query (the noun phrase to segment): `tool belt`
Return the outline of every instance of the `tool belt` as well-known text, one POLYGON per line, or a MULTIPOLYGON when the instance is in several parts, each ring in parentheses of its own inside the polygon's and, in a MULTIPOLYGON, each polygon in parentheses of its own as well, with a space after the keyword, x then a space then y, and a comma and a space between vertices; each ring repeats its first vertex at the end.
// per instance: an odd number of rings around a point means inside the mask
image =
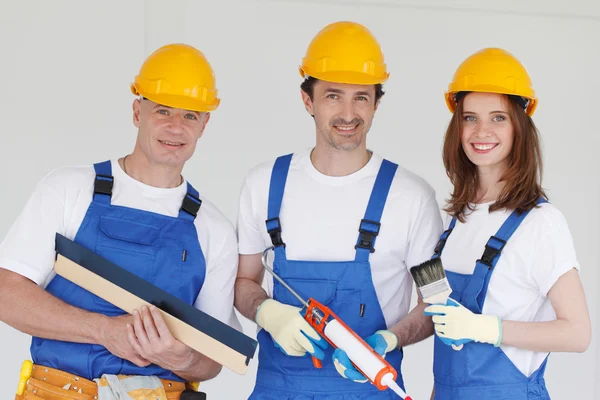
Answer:
MULTIPOLYGON (((40 365, 31 364, 31 362, 25 361, 21 370, 19 386, 15 400, 94 400, 98 399, 98 387, 95 382, 66 372, 40 365)), ((161 379, 168 400, 193 399, 206 399, 205 394, 197 392, 187 389, 187 383, 161 379)))

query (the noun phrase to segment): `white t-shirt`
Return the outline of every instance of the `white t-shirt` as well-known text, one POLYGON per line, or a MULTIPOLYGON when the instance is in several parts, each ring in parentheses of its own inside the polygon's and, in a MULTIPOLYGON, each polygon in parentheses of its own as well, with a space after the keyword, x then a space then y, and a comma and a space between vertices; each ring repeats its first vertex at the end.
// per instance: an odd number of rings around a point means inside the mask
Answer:
MULTIPOLYGON (((0 267, 21 274, 45 288, 55 275, 53 268, 55 253, 55 236, 57 232, 70 239, 74 239, 92 200, 95 175, 93 165, 61 167, 53 171, 40 181, 24 208, 0 246, 0 267)), ((233 311, 234 286, 238 262, 237 240, 234 227, 214 205, 202 197, 203 202, 194 223, 206 262, 206 272, 204 284, 195 303, 196 308, 240 330, 239 322, 233 311)), ((177 217, 187 189, 186 182, 175 188, 168 189, 152 187, 135 180, 123 172, 117 161, 112 160, 114 183, 111 204, 177 217)))
MULTIPOLYGON (((354 260, 359 223, 364 216, 377 173, 383 159, 375 153, 365 167, 350 175, 342 177, 334 177, 323 175, 312 165, 309 149, 293 155, 287 180, 280 216, 283 240, 286 244, 287 258, 297 260, 324 261, 343 261, 354 260)), ((421 178, 399 166, 394 178, 382 216, 380 232, 375 243, 375 252, 370 255, 371 271, 375 289, 388 327, 396 323, 409 312, 413 280, 408 269, 430 258, 441 232, 442 224, 441 216, 433 189, 421 178)), ((242 188, 237 228, 240 254, 252 254, 261 253, 272 244, 266 229, 267 210, 270 181, 274 160, 257 166, 249 172, 242 188)), ((265 272, 266 290, 272 296, 273 278, 265 272)))
MULTIPOLYGON (((503 320, 534 322, 555 320, 556 316, 547 294, 552 287, 563 274, 574 268, 579 269, 573 242, 566 220, 557 208, 551 204, 546 203, 530 212, 506 244, 492 275, 483 309, 483 314, 499 316, 503 320)), ((477 258, 481 258, 488 239, 495 234, 511 213, 507 211, 497 211, 489 213, 489 206, 493 203, 477 204, 474 211, 467 216, 465 225, 457 221, 442 253, 442 260, 446 270, 464 274, 473 274, 477 258)), ((529 376, 539 368, 547 354, 502 345, 501 348, 520 371, 529 376)), ((445 225, 447 228, 451 220, 448 215, 445 225)))

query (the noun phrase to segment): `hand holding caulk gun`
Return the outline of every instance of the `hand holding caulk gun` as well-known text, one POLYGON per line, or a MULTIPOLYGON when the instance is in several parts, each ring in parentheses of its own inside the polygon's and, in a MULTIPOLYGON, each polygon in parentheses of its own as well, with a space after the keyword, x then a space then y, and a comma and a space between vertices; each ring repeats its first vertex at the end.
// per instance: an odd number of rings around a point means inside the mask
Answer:
MULTIPOLYGON (((300 301, 304 306, 301 312, 303 317, 308 323, 313 328, 330 344, 334 347, 344 351, 356 369, 362 373, 368 380, 380 390, 390 389, 403 399, 412 400, 396 383, 397 371, 380 355, 332 312, 329 308, 312 298, 307 301, 300 296, 282 279, 278 276, 268 264, 267 259, 268 252, 274 248, 270 247, 263 252, 262 261, 264 268, 300 301)), ((317 369, 321 367, 320 359, 313 357, 313 363, 317 369)))

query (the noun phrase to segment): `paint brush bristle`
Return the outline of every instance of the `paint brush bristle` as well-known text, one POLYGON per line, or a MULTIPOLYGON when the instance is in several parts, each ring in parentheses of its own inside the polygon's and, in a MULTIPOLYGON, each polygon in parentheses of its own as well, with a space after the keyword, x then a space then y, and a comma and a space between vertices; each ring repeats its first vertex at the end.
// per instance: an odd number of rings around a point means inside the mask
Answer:
POLYGON ((435 257, 409 269, 414 280, 419 288, 423 287, 427 285, 444 279, 446 276, 442 262, 440 258, 435 257))

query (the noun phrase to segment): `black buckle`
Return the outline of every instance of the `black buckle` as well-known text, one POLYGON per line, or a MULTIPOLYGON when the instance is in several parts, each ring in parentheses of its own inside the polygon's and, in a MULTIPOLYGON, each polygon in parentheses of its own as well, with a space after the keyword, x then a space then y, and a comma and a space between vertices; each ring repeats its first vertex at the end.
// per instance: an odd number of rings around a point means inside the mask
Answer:
POLYGON ((439 256, 442 252, 445 246, 447 240, 449 236, 452 231, 452 229, 447 229, 441 236, 433 252, 439 256))
POLYGON ((499 238, 492 236, 486 244, 484 252, 480 259, 476 261, 486 264, 490 270, 493 268, 492 262, 495 257, 500 254, 507 242, 499 238), (500 245, 498 249, 489 245, 492 240, 494 240, 500 243, 500 245))
POLYGON ((379 234, 381 224, 379 222, 362 219, 359 228, 360 235, 359 236, 358 244, 355 245, 355 249, 361 248, 369 250, 370 253, 374 253, 375 249, 373 246, 373 241, 375 237, 379 234), (362 228, 363 223, 366 223, 374 225, 377 227, 377 231, 373 232, 362 228))
POLYGON ((113 176, 100 174, 97 174, 94 183, 94 193, 102 194, 106 195, 111 196, 114 183, 114 179, 113 176))
POLYGON ((267 226, 269 226, 271 222, 277 221, 277 226, 273 228, 267 230, 270 236, 273 246, 277 247, 280 246, 284 246, 285 248, 285 243, 283 242, 281 234, 282 230, 281 229, 281 225, 279 217, 268 219, 266 221, 267 226))
POLYGON ((187 193, 183 200, 182 205, 180 209, 181 210, 185 211, 190 214, 195 218, 200 208, 202 203, 201 199, 189 193, 187 193))

